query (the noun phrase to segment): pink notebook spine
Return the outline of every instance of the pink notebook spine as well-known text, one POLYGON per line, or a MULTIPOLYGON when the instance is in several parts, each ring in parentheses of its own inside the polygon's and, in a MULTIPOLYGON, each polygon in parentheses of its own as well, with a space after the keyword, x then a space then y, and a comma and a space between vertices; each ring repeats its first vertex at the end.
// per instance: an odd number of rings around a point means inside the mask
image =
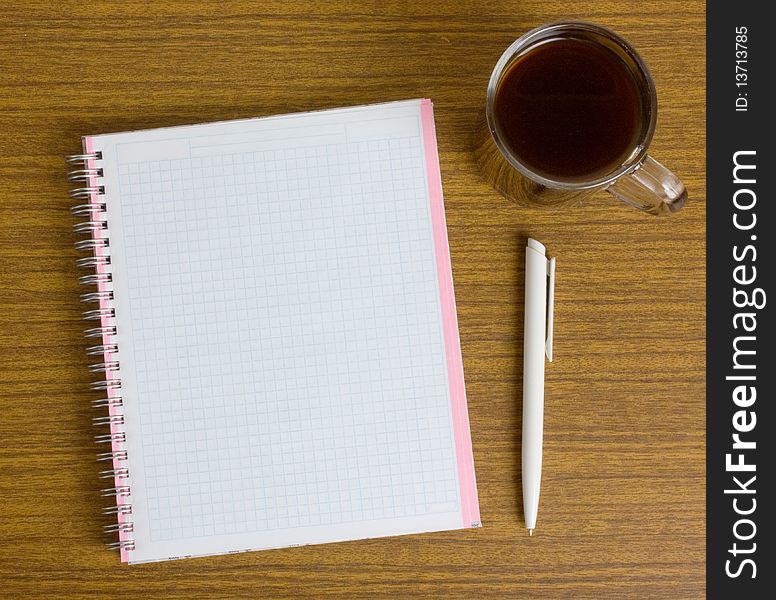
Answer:
POLYGON ((453 423, 460 491, 462 520, 466 527, 481 527, 481 522, 475 476, 473 455, 461 353, 446 222, 432 101, 424 98, 421 102, 421 122, 423 137, 437 270, 443 321, 443 329, 453 423))
POLYGON ((102 361, 89 365, 89 371, 102 377, 90 384, 90 389, 101 394, 91 402, 94 408, 102 410, 103 414, 93 419, 94 425, 104 430, 94 437, 97 445, 109 445, 110 450, 98 453, 97 460, 112 468, 100 471, 100 479, 113 480, 113 485, 102 490, 102 496, 113 499, 113 503, 102 510, 105 515, 115 516, 116 521, 104 527, 114 539, 107 546, 120 551, 122 560, 127 562, 134 547, 131 498, 121 382, 110 250, 101 152, 93 150, 91 137, 83 140, 84 153, 67 157, 67 164, 78 167, 68 173, 68 179, 76 186, 69 194, 78 203, 71 208, 71 214, 84 220, 74 225, 75 234, 86 236, 75 243, 75 248, 87 255, 77 260, 77 267, 91 271, 80 277, 78 282, 92 289, 80 295, 81 301, 91 306, 83 314, 84 319, 93 323, 85 332, 86 339, 99 342, 86 348, 87 355, 102 361))

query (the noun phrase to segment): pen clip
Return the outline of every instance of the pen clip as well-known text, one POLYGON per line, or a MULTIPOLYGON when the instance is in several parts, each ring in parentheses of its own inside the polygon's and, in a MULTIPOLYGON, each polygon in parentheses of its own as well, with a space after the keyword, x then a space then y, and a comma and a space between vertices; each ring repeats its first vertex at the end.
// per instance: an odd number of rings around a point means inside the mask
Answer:
POLYGON ((555 257, 548 259, 547 268, 547 274, 549 279, 548 283, 547 302, 547 311, 546 334, 545 353, 549 361, 552 362, 553 338, 554 316, 554 301, 555 279, 555 257))

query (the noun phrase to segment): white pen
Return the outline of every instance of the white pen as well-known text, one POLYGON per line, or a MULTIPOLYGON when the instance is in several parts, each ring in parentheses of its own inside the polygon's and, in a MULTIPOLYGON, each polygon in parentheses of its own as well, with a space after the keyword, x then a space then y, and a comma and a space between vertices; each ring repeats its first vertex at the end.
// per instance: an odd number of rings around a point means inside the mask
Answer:
POLYGON ((524 511, 526 527, 531 536, 536 526, 541 480, 544 404, 544 388, 545 356, 552 362, 553 322, 555 270, 555 258, 547 259, 544 245, 529 237, 527 244, 525 269, 524 356, 522 434, 522 483, 524 511))

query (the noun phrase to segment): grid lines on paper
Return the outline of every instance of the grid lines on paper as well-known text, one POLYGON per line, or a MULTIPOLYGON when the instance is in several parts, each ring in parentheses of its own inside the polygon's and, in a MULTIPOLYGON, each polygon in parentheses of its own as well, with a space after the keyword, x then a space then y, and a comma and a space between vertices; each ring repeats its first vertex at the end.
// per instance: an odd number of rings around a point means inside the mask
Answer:
POLYGON ((151 540, 156 541, 403 517, 458 510, 458 499, 440 313, 420 136, 408 138, 319 145, 120 165, 122 221, 132 319, 136 400, 139 408, 151 540))

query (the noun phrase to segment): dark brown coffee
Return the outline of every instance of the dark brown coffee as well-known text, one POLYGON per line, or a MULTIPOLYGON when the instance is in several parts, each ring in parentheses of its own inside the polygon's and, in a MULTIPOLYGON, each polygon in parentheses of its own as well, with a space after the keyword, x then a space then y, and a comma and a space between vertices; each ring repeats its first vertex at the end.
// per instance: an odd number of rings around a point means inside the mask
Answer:
POLYGON ((504 73, 497 88, 493 111, 499 136, 518 160, 532 171, 551 180, 575 182, 595 179, 613 171, 621 165, 637 145, 648 116, 648 109, 642 93, 643 86, 634 76, 632 69, 614 50, 585 39, 560 38, 546 41, 517 59, 504 73))

